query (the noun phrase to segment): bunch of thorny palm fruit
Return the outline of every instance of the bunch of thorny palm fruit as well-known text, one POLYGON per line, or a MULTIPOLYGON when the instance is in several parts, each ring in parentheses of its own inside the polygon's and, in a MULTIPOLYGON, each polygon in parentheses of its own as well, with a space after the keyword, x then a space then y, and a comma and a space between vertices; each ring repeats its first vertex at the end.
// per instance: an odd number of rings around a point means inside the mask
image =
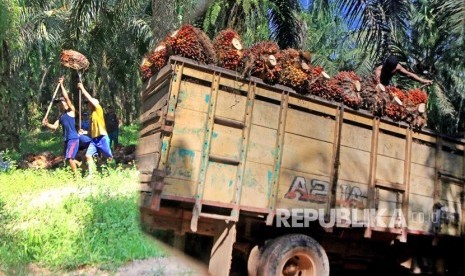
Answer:
POLYGON ((222 31, 214 38, 213 45, 214 50, 216 54, 216 65, 223 68, 231 70, 237 70, 240 62, 243 56, 243 48, 241 40, 239 35, 233 29, 227 29, 222 31))
POLYGON ((253 44, 251 48, 244 51, 243 58, 240 60, 239 67, 240 72, 245 76, 252 76, 257 77, 261 79, 266 83, 271 84, 275 84, 278 82, 279 76, 281 69, 279 62, 280 54, 280 50, 278 45, 274 42, 268 41, 253 44))
POLYGON ((378 86, 374 76, 359 77, 354 71, 342 71, 331 78, 322 67, 312 65, 310 52, 289 48, 282 51, 275 42, 269 41, 255 43, 249 48, 244 47, 240 35, 234 30, 229 28, 218 33, 214 38, 212 43, 207 35, 201 30, 190 25, 184 25, 170 34, 143 58, 140 68, 141 78, 145 81, 153 76, 166 65, 170 56, 175 55, 195 60, 202 64, 213 64, 219 67, 237 72, 244 78, 252 76, 262 79, 266 83, 271 85, 280 84, 291 88, 301 95, 314 95, 330 101, 339 102, 353 109, 365 109, 377 117, 386 116, 395 121, 404 121, 417 128, 423 127, 426 123, 426 106, 428 95, 420 89, 413 89, 406 92, 394 86, 378 86))

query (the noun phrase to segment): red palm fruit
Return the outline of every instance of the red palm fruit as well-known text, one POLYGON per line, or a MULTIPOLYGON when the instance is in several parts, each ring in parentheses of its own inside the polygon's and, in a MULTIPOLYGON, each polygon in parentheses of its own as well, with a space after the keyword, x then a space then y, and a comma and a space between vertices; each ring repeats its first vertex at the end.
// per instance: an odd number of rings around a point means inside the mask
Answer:
POLYGON ((213 41, 213 47, 216 53, 216 64, 221 67, 231 70, 237 70, 241 59, 243 55, 243 50, 241 41, 240 37, 234 30, 230 29, 222 30, 218 35, 216 35, 213 41))
POLYGON ((202 31, 190 25, 183 25, 180 29, 174 32, 165 39, 165 42, 169 48, 173 55, 178 55, 195 60, 204 63, 211 63, 213 60, 213 56, 214 56, 212 48, 211 43, 206 35, 204 35, 202 31))
POLYGON ((168 60, 168 56, 166 46, 164 43, 161 43, 148 55, 149 62, 152 63, 152 70, 153 74, 157 73, 161 68, 165 66, 168 60))
POLYGON ((139 68, 142 80, 145 81, 153 76, 153 73, 151 68, 152 66, 152 64, 147 57, 144 57, 139 68))
POLYGON ((390 118, 395 121, 400 121, 404 116, 404 108, 396 103, 391 102, 386 105, 386 115, 390 118))
POLYGON ((400 89, 398 87, 392 86, 387 86, 386 88, 387 92, 392 96, 390 97, 395 97, 399 98, 400 101, 402 101, 402 103, 406 100, 406 96, 404 92, 400 89))
POLYGON ((405 115, 406 110, 405 109, 406 96, 404 92, 400 89, 396 87, 392 86, 386 86, 386 91, 390 96, 391 101, 387 104, 386 109, 386 115, 395 121, 398 121, 402 119, 405 115), (397 101, 396 103, 397 98, 401 101, 402 105, 400 105, 397 101))
POLYGON ((411 89, 413 90, 409 90, 407 94, 407 99, 413 103, 415 105, 417 105, 423 103, 427 104, 427 97, 428 99, 427 93, 419 89, 411 89))

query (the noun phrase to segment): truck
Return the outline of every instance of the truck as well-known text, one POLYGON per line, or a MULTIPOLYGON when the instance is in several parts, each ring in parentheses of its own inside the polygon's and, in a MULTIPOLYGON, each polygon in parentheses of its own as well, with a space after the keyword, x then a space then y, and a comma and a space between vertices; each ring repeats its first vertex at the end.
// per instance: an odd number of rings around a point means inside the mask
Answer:
POLYGON ((236 72, 210 65, 204 65, 186 58, 172 56, 165 67, 144 83, 141 90, 140 129, 136 157, 140 180, 140 221, 145 231, 165 230, 172 233, 172 245, 185 251, 193 250, 192 240, 202 243, 196 256, 204 255, 210 275, 346 275, 351 271, 367 272, 367 275, 403 272, 407 274, 464 275, 463 258, 465 227, 464 218, 464 139, 445 136, 425 129, 414 129, 404 123, 376 117, 364 110, 353 110, 340 103, 328 101, 311 95, 301 95, 284 86, 267 84, 255 77, 243 77, 236 72))

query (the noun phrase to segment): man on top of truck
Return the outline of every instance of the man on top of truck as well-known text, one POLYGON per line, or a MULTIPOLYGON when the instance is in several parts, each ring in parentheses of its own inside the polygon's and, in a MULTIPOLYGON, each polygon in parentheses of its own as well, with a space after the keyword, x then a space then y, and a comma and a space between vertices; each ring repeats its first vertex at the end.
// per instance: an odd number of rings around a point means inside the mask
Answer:
POLYGON ((91 111, 90 122, 90 127, 89 132, 82 129, 78 131, 81 134, 85 134, 90 133, 91 141, 86 152, 86 159, 88 163, 89 171, 89 176, 91 176, 93 172, 95 165, 93 160, 93 156, 98 155, 99 152, 103 154, 106 158, 113 158, 112 152, 110 146, 108 134, 106 128, 104 117, 104 113, 103 109, 98 100, 92 97, 85 88, 81 82, 79 82, 78 87, 82 92, 85 97, 86 101, 88 105, 88 110, 91 111))
POLYGON ((375 73, 377 84, 381 84, 384 86, 390 85, 391 80, 395 73, 399 72, 404 75, 410 78, 423 84, 429 85, 432 84, 432 80, 423 79, 416 74, 407 70, 403 66, 399 64, 399 58, 393 55, 389 55, 382 64, 376 67, 375 73))

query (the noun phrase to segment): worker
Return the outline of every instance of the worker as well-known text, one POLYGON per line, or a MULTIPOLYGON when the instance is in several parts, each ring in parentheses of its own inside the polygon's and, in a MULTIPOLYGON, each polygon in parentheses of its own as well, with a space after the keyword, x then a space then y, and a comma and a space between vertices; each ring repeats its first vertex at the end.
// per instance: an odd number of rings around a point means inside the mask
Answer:
POLYGON ((410 78, 423 84, 429 85, 432 84, 432 80, 424 79, 413 73, 407 70, 401 65, 400 65, 397 57, 391 54, 384 62, 375 69, 375 73, 377 84, 382 84, 380 85, 386 86, 390 85, 391 80, 395 73, 399 72, 404 75, 410 78))
POLYGON ((76 169, 79 163, 75 158, 78 151, 79 145, 79 136, 76 130, 75 121, 75 108, 70 100, 67 92, 63 85, 63 77, 59 77, 59 84, 61 88, 62 97, 55 99, 54 98, 54 102, 60 106, 61 116, 51 125, 45 117, 41 124, 49 129, 56 130, 60 124, 63 128, 64 142, 64 151, 65 159, 69 161, 69 164, 73 172, 76 173, 76 169))
POLYGON ((91 111, 90 122, 90 128, 88 132, 82 129, 79 130, 79 134, 86 134, 90 133, 91 140, 86 152, 86 160, 88 165, 89 171, 89 176, 92 176, 95 165, 93 157, 98 155, 99 152, 103 154, 104 157, 109 158, 113 158, 112 152, 110 148, 110 143, 108 135, 105 124, 104 115, 103 109, 98 100, 91 96, 85 88, 81 82, 79 82, 78 87, 82 92, 85 98, 85 102, 86 102, 88 106, 88 110, 91 111))
POLYGON ((116 114, 116 113, 113 107, 109 105, 107 108, 108 111, 105 115, 105 123, 108 133, 110 140, 110 147, 114 149, 115 149, 115 146, 119 144, 118 139, 119 133, 119 129, 121 125, 121 122, 116 114))

